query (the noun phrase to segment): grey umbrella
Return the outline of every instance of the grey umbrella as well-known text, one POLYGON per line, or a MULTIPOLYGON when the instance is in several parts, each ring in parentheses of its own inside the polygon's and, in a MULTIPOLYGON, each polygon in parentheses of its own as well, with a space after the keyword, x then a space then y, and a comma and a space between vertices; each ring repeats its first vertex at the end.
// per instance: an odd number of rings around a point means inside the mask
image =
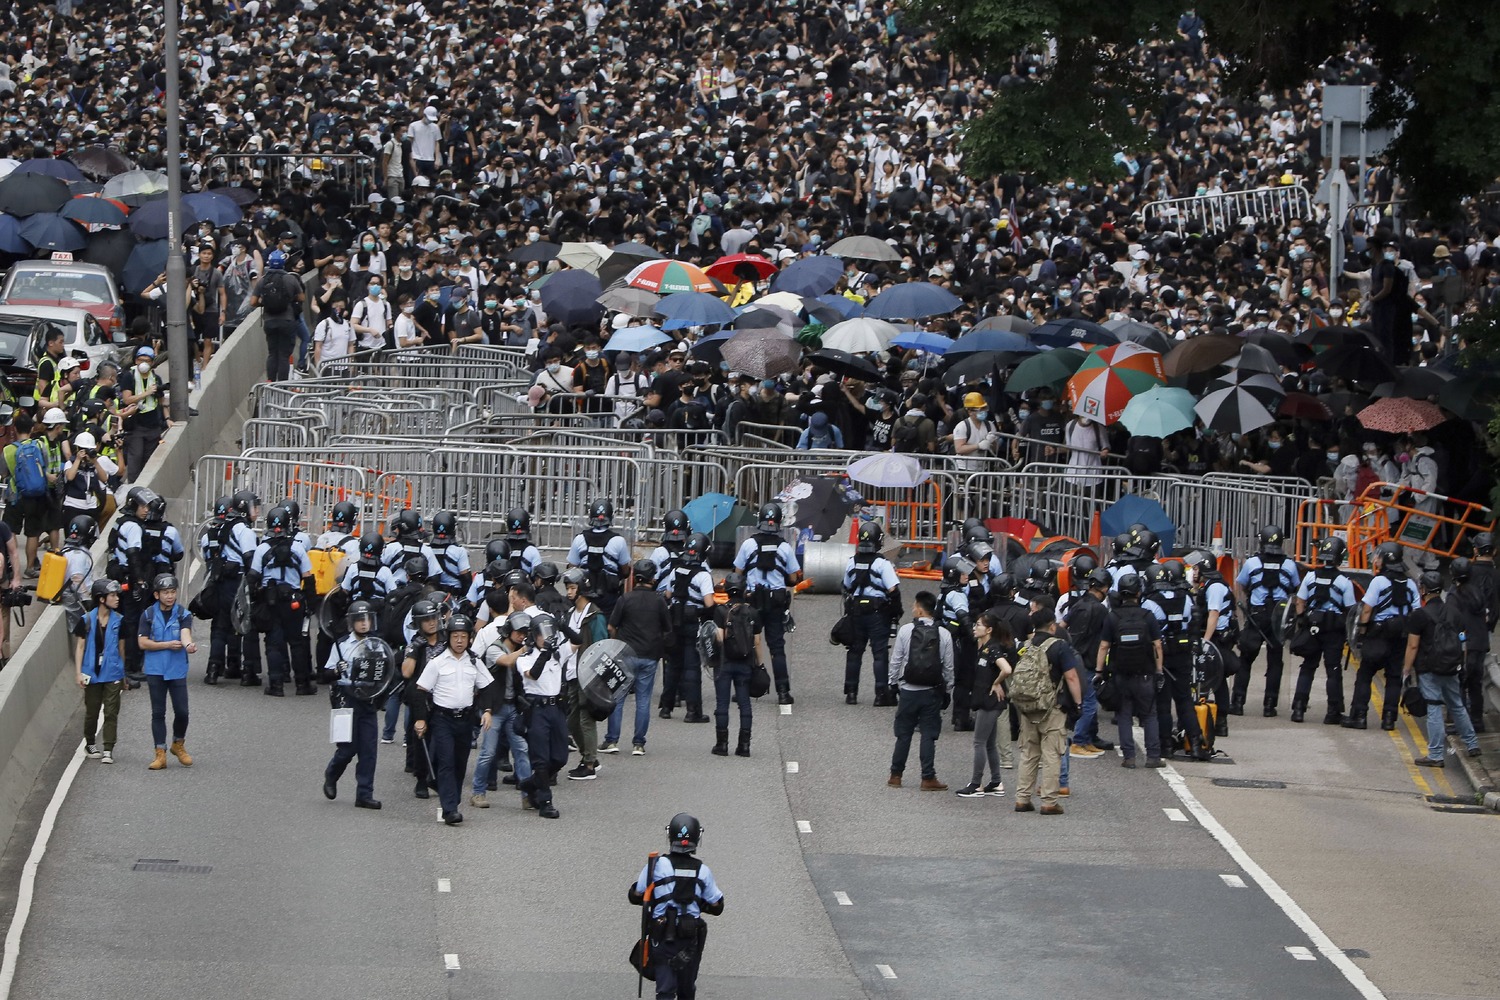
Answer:
POLYGON ((651 316, 656 306, 661 300, 661 296, 645 290, 626 287, 612 287, 604 291, 596 300, 608 309, 638 318, 651 316))
POLYGON ((871 261, 896 262, 901 261, 901 255, 886 242, 869 236, 852 236, 839 240, 829 247, 826 252, 831 255, 846 258, 871 261))
POLYGON ((735 370, 763 379, 789 374, 797 369, 801 356, 801 345, 775 329, 749 329, 737 333, 722 345, 721 356, 735 370))

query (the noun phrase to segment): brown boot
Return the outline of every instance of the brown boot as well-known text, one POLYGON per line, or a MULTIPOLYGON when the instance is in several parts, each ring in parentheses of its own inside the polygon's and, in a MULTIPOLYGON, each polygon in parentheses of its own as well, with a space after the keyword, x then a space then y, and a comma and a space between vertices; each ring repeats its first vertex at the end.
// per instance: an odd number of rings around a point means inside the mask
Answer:
POLYGON ((155 770, 160 770, 165 768, 166 764, 166 749, 157 747, 152 762, 148 765, 148 769, 155 770))
POLYGON ((898 788, 902 786, 902 775, 897 773, 891 773, 887 782, 890 787, 896 787, 898 788))
POLYGON ((936 778, 923 778, 920 787, 922 791, 944 791, 948 789, 947 785, 936 778))
POLYGON ((177 740, 172 743, 170 747, 170 753, 176 757, 182 766, 189 767, 193 765, 193 758, 186 752, 183 740, 177 740))

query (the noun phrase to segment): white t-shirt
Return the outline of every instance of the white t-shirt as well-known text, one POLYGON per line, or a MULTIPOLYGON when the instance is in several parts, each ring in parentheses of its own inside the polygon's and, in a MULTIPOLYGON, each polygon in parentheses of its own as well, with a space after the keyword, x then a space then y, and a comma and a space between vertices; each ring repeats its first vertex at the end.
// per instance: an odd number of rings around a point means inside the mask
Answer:
POLYGON ((967 417, 954 427, 953 438, 956 455, 958 444, 969 443, 972 437, 973 443, 981 445, 980 451, 958 456, 955 460, 955 467, 965 471, 979 471, 985 467, 986 452, 990 450, 984 445, 984 438, 994 431, 994 425, 988 421, 976 428, 973 420, 967 417))
POLYGON ((313 336, 314 342, 322 344, 321 359, 325 361, 347 357, 352 353, 355 338, 351 324, 347 319, 337 320, 330 316, 317 323, 313 336))
POLYGON ((373 303, 371 299, 366 297, 359 300, 354 306, 351 315, 351 322, 367 326, 375 333, 359 333, 359 344, 363 349, 380 349, 385 343, 383 335, 391 327, 392 315, 390 304, 383 299, 373 303))

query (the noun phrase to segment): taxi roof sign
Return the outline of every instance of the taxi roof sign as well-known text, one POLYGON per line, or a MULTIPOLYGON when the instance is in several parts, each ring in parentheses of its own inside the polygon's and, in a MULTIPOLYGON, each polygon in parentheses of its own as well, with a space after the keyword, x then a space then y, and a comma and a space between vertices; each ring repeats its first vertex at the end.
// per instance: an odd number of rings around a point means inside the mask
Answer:
POLYGON ((70 264, 74 262, 74 255, 70 252, 53 251, 50 256, 50 262, 60 264, 70 264))

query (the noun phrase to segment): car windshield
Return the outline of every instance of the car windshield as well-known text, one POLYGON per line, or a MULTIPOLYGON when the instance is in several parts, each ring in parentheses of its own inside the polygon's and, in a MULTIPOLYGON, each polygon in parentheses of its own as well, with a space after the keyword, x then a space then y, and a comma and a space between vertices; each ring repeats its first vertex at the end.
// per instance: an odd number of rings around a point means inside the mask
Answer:
POLYGON ((26 358, 26 349, 30 327, 30 323, 19 323, 9 320, 0 319, 0 362, 15 364, 26 358))
POLYGON ((95 305, 113 303, 108 279, 101 274, 60 269, 56 270, 28 270, 17 273, 6 293, 6 301, 42 300, 66 302, 81 305, 95 305))

